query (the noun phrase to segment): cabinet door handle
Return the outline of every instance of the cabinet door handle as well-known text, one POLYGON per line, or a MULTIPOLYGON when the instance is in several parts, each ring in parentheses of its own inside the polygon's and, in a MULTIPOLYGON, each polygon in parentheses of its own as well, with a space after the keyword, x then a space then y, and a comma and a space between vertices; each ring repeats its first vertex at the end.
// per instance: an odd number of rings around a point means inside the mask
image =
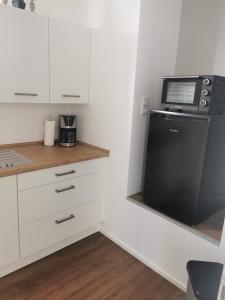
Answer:
POLYGON ((59 219, 55 220, 56 225, 57 224, 60 224, 71 220, 75 218, 75 217, 72 213, 71 215, 65 218, 61 219, 59 219))
POLYGON ((39 95, 36 93, 19 93, 17 92, 13 94, 16 96, 31 96, 35 97, 39 95))
POLYGON ((74 95, 64 94, 65 95, 61 95, 65 98, 79 98, 82 96, 78 95, 74 95))
POLYGON ((55 175, 56 177, 60 177, 68 175, 74 174, 77 172, 74 170, 72 170, 67 172, 61 173, 56 173, 55 175))
POLYGON ((76 188, 74 185, 71 185, 71 186, 61 189, 56 189, 55 191, 56 193, 60 193, 72 190, 76 188))

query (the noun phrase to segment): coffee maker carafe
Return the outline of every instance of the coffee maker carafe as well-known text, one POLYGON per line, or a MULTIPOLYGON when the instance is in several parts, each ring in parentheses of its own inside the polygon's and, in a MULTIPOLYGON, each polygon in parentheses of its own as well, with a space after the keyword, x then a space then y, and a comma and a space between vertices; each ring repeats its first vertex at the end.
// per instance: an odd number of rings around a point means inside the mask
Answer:
POLYGON ((76 144, 76 136, 77 120, 77 116, 75 115, 59 115, 59 143, 61 146, 68 147, 75 146, 76 144))

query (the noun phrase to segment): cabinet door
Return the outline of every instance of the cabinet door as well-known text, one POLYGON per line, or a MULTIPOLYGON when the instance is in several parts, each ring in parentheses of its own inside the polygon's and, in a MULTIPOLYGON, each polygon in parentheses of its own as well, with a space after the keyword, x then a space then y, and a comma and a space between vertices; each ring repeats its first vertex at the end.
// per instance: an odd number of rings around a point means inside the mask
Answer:
POLYGON ((90 51, 90 30, 86 28, 72 24, 70 24, 54 19, 50 19, 49 31, 50 45, 50 102, 55 103, 87 103, 89 96, 90 51))
POLYGON ((49 103, 49 73, 48 50, 48 18, 43 16, 42 16, 18 9, 1 5, 0 10, 0 82, 1 86, 0 93, 0 102, 29 103, 49 103))
POLYGON ((17 193, 16 176, 12 176, 10 177, 0 178, 0 267, 7 265, 19 259, 19 253, 18 230, 18 224, 17 201, 17 193))

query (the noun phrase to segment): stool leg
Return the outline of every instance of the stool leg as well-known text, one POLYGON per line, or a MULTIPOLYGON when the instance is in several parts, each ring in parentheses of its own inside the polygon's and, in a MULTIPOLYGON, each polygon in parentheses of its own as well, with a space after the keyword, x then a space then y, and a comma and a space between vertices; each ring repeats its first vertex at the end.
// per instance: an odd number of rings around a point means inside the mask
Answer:
POLYGON ((187 289, 186 300, 197 300, 197 298, 196 298, 191 285, 190 280, 189 280, 187 289))
POLYGON ((222 284, 221 283, 219 294, 217 300, 225 300, 225 286, 222 284))

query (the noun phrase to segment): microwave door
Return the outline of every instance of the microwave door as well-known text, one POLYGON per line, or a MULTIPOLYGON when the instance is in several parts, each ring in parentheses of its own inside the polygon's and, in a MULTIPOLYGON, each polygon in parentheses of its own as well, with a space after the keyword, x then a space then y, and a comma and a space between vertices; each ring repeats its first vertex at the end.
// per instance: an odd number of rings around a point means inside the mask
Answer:
POLYGON ((146 172, 144 192, 144 201, 151 207, 186 224, 195 225, 201 180, 205 156, 205 151, 207 143, 209 126, 209 121, 189 118, 173 117, 168 117, 158 114, 151 114, 148 148, 146 168, 146 172))

